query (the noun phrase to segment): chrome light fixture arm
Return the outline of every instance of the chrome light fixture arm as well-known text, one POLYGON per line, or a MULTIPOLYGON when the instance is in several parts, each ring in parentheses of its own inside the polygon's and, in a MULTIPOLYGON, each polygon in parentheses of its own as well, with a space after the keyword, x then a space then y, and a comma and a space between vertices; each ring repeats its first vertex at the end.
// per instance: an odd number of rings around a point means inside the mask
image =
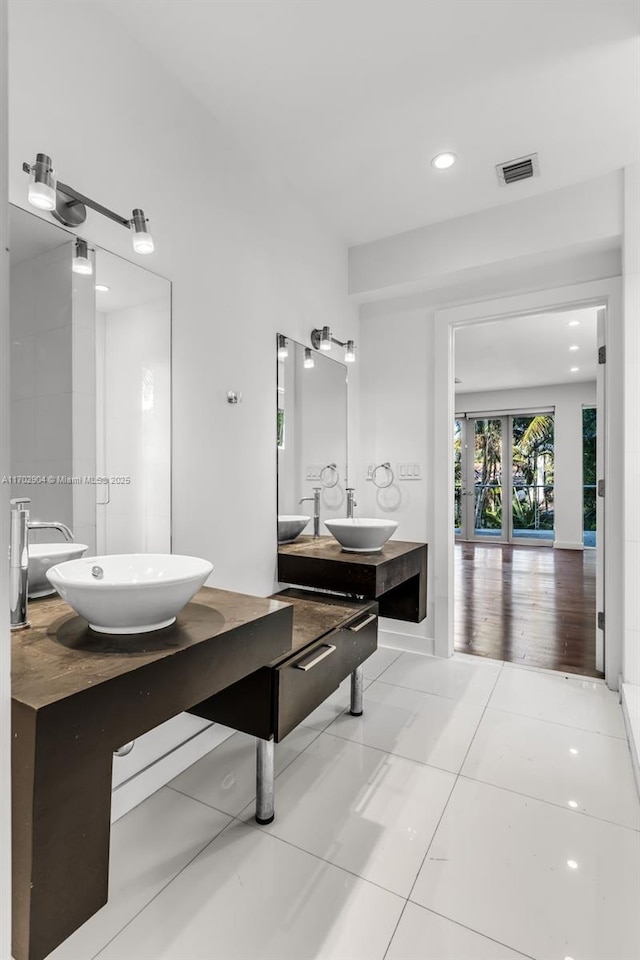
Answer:
POLYGON ((128 229, 134 231, 133 242, 135 251, 142 254, 154 252, 154 244, 147 227, 148 221, 141 209, 134 209, 130 218, 124 217, 81 193, 74 188, 56 179, 50 159, 47 154, 38 154, 34 164, 23 163, 22 168, 24 172, 35 178, 36 182, 48 184, 55 196, 55 202, 45 207, 42 202, 34 204, 41 209, 49 211, 57 221, 68 227, 77 227, 85 222, 87 207, 128 229))

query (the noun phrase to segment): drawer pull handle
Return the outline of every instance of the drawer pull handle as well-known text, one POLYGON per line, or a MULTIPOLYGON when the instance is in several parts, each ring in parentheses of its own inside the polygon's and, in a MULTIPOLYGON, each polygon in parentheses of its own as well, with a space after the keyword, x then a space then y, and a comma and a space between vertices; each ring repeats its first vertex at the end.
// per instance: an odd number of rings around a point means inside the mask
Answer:
POLYGON ((366 626, 376 620, 377 615, 373 614, 367 617, 362 621, 347 628, 352 632, 358 632, 366 626))
POLYGON ((311 669, 331 654, 336 650, 336 646, 328 644, 324 648, 319 654, 313 656, 312 659, 305 661, 301 661, 296 665, 297 669, 307 671, 311 669))

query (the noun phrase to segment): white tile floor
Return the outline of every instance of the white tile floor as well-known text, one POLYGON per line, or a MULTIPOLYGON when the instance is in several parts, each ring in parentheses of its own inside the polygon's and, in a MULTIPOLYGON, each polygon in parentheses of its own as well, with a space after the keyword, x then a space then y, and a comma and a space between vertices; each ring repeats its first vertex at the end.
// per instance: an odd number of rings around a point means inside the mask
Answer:
POLYGON ((413 960, 507 960, 524 956, 546 960, 639 960, 640 950, 640 811, 617 698, 601 683, 461 656, 447 662, 382 648, 366 664, 365 714, 360 719, 347 715, 348 683, 277 748, 276 820, 266 828, 252 820, 255 771, 253 740, 238 733, 114 825, 110 900, 106 907, 51 955, 51 960, 210 960, 309 958, 413 960))

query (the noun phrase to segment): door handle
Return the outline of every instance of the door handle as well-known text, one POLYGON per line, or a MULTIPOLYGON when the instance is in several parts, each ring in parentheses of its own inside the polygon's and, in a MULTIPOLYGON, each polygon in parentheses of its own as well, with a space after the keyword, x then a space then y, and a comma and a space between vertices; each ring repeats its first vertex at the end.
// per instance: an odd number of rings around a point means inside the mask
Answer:
POLYGON ((309 660, 302 660, 296 664, 296 668, 304 671, 308 671, 334 652, 336 649, 336 645, 326 644, 322 653, 317 654, 314 652, 309 660))
POLYGON ((371 623, 376 620, 377 616, 376 613, 368 616, 363 620, 355 624, 348 627, 349 631, 357 633, 358 632, 371 623))

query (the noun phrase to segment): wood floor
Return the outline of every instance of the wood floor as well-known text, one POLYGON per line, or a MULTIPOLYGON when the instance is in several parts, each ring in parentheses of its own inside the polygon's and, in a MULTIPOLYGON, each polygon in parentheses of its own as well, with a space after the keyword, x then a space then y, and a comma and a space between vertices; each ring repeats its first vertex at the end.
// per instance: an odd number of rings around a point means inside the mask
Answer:
POLYGON ((598 677, 603 675, 595 669, 595 597, 596 551, 557 550, 548 547, 471 543, 455 543, 455 646, 457 651, 528 665, 598 677))

